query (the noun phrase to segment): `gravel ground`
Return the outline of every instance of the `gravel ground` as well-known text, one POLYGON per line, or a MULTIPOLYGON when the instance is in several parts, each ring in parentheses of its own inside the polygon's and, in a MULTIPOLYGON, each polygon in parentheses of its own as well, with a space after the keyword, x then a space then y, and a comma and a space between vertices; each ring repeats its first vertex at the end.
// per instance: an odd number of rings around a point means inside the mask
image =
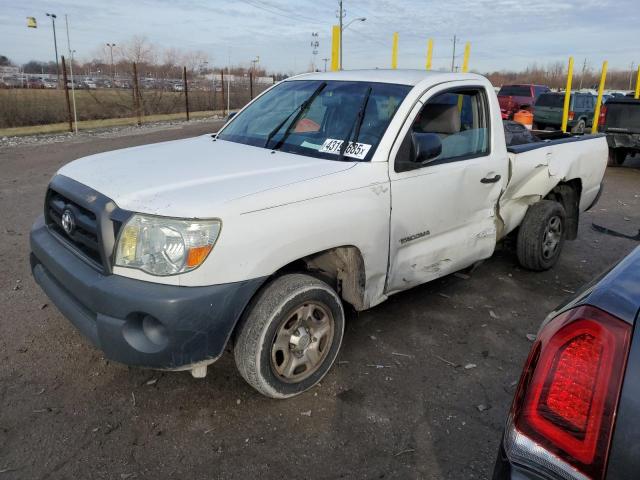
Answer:
POLYGON ((455 274, 390 298, 387 302, 348 321, 339 361, 320 386, 292 400, 276 401, 259 396, 237 374, 230 354, 211 367, 206 379, 195 379, 186 373, 166 373, 127 368, 107 361, 74 330, 33 282, 28 265, 28 233, 32 220, 40 213, 47 182, 56 169, 74 158, 102 151, 215 131, 217 124, 202 122, 130 131, 124 128, 116 135, 84 135, 69 141, 0 148, 0 443, 0 480, 34 478, 158 479, 163 478, 321 478, 489 479, 503 425, 518 375, 531 343, 526 336, 535 332, 546 313, 598 273, 631 251, 639 242, 595 232, 591 222, 634 236, 640 227, 640 165, 608 170, 606 191, 596 208, 582 216, 579 240, 567 243, 559 264, 549 272, 533 273, 520 269, 512 249, 505 247, 470 273, 455 274))
MULTIPOLYGON (((62 133, 22 136, 9 136, 0 137, 0 148, 21 146, 28 145, 38 145, 65 142, 65 143, 74 142, 86 142, 92 138, 109 138, 143 134, 147 133, 163 131, 174 128, 179 129, 186 126, 185 120, 175 120, 173 121, 168 121, 144 123, 142 126, 124 126, 105 128, 81 130, 77 135, 69 132, 62 133)), ((221 117, 203 117, 205 118, 195 119, 188 123, 190 129, 192 125, 217 123, 221 121, 221 117)))

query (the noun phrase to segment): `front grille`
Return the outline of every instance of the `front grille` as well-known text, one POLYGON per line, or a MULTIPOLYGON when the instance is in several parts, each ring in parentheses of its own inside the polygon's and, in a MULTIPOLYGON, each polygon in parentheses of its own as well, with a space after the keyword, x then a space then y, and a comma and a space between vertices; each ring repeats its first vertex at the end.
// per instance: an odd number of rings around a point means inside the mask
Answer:
POLYGON ((58 192, 52 189, 48 191, 45 209, 45 216, 49 228, 59 235, 63 240, 72 246, 94 263, 101 268, 104 268, 101 252, 99 226, 96 214, 92 211, 58 192), (62 217, 65 210, 70 210, 75 221, 75 227, 71 233, 67 233, 64 229, 62 223, 62 217))

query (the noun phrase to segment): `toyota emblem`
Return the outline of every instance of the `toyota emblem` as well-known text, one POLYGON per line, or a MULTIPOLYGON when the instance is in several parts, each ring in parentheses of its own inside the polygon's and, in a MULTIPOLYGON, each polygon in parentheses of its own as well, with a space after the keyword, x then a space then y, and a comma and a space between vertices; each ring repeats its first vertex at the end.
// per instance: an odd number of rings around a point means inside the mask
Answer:
POLYGON ((72 235, 75 229, 75 217, 72 211, 68 209, 65 209, 62 214, 61 219, 61 223, 64 230, 68 235, 72 235))

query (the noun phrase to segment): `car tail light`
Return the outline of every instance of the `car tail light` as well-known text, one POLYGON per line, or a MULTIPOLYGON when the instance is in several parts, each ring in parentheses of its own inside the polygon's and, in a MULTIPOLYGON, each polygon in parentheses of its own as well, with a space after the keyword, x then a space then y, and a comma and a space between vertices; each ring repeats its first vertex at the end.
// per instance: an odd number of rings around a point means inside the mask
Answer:
POLYGON ((575 112, 571 111, 569 111, 568 114, 568 120, 571 121, 573 120, 575 116, 575 112))
POLYGON ((605 124, 606 118, 607 108, 604 104, 601 108, 598 121, 598 125, 602 128, 605 124))
POLYGON ((563 479, 603 479, 605 473, 610 441, 629 348, 631 326, 601 310, 590 306, 581 306, 564 313, 549 322, 541 331, 529 355, 512 407, 505 437, 505 448, 511 461, 563 479))

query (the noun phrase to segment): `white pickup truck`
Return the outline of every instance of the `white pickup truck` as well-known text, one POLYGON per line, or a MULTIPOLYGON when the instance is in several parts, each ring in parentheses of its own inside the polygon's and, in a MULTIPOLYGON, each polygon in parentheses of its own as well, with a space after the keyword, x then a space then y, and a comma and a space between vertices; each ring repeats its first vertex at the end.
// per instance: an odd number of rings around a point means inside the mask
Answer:
POLYGON ((168 370, 189 370, 198 378, 230 347, 242 376, 261 393, 279 399, 299 394, 319 382, 336 359, 345 327, 345 308, 363 311, 380 303, 393 294, 460 270, 492 255, 497 242, 512 232, 517 236, 517 255, 522 265, 532 270, 546 270, 556 263, 565 239, 576 239, 579 214, 596 202, 608 159, 605 136, 546 134, 548 138, 529 138, 521 145, 507 145, 498 102, 491 83, 479 75, 392 70, 303 74, 275 85, 240 111, 216 134, 98 154, 68 163, 50 180, 43 213, 31 231, 33 276, 63 314, 109 358, 125 364, 168 370))

